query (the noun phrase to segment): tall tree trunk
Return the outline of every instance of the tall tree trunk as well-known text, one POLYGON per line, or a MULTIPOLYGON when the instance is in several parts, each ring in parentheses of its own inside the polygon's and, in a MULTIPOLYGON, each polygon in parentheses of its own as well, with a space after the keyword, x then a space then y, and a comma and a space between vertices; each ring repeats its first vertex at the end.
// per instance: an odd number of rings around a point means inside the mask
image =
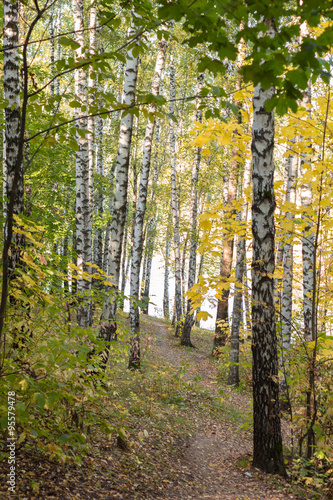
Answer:
MULTIPOLYGON (((55 27, 55 5, 53 5, 51 9, 50 22, 50 45, 51 43, 50 52, 50 56, 51 68, 52 73, 54 73, 55 51, 55 39, 54 35, 55 27)), ((55 91, 55 81, 53 80, 50 85, 50 95, 54 97, 55 91)))
POLYGON ((103 261, 103 270, 108 276, 108 268, 109 254, 110 242, 111 224, 113 216, 114 209, 115 179, 115 174, 116 162, 115 160, 111 166, 110 173, 110 190, 111 192, 109 196, 108 206, 108 210, 109 214, 108 215, 109 219, 106 226, 104 242, 103 261))
MULTIPOLYGON (((130 333, 131 337, 130 342, 129 369, 135 369, 140 367, 140 339, 139 332, 140 328, 139 313, 139 308, 137 302, 139 298, 140 280, 140 270, 143 247, 143 229, 145 212, 146 210, 147 196, 151 159, 152 142, 154 133, 156 104, 152 102, 148 109, 148 118, 145 135, 139 189, 139 193, 135 218, 134 236, 133 245, 131 266, 130 289, 130 294, 132 299, 130 303, 130 333)), ((163 38, 159 44, 154 76, 151 90, 151 94, 155 96, 159 95, 159 89, 162 71, 164 66, 165 57, 167 45, 163 38)))
MULTIPOLYGON (((239 386, 239 358, 240 326, 242 319, 243 312, 242 303, 243 294, 242 293, 242 287, 245 270, 246 248, 246 235, 240 235, 238 240, 237 251, 235 285, 235 292, 233 308, 230 347, 230 363, 228 381, 228 385, 239 386)), ((243 196, 250 184, 251 174, 251 165, 249 161, 246 161, 245 164, 243 178, 243 196)), ((248 213, 248 204, 245 200, 242 211, 241 218, 242 224, 245 224, 245 232, 248 213)))
MULTIPOLYGON (((222 289, 221 296, 218 300, 213 349, 213 353, 219 354, 218 348, 224 346, 229 334, 229 300, 230 291, 229 287, 226 289, 222 289)), ((221 278, 223 282, 229 279, 231 273, 233 256, 234 240, 233 234, 226 234, 224 238, 220 270, 221 278)), ((227 207, 228 207, 227 216, 230 219, 235 212, 233 208, 233 203, 236 199, 237 187, 237 179, 235 170, 236 164, 232 162, 229 175, 228 182, 227 207)), ((234 157, 236 155, 235 148, 233 150, 234 157)))
MULTIPOLYGON (((91 280, 87 279, 87 274, 90 270, 86 263, 91 262, 92 242, 92 230, 91 207, 89 193, 89 169, 88 140, 83 131, 87 130, 87 120, 86 116, 87 100, 87 80, 84 68, 75 68, 75 93, 76 99, 81 105, 76 111, 77 119, 77 141, 79 149, 76 153, 76 238, 77 266, 81 270, 81 274, 77 281, 77 291, 79 302, 77 317, 79 326, 85 328, 91 326, 92 322, 92 314, 91 299, 87 294, 91 288, 91 280)), ((74 19, 75 41, 80 45, 75 51, 75 62, 78 63, 84 58, 84 23, 83 0, 72 0, 72 4, 74 19)))
MULTIPOLYGON (((213 349, 213 353, 218 354, 218 348, 224 346, 229 335, 229 303, 230 287, 222 289, 221 297, 218 300, 213 349)), ((227 199, 227 216, 231 221, 235 214, 234 203, 237 196, 237 183, 239 164, 237 159, 239 151, 236 145, 232 149, 229 173, 229 179, 227 199)), ((231 227, 230 232, 225 235, 224 240, 221 263, 221 280, 226 281, 230 278, 232 266, 234 245, 234 237, 231 227)), ((239 51, 237 65, 238 70, 242 67, 245 56, 245 44, 242 40, 239 45, 239 51)), ((238 91, 241 87, 241 77, 238 76, 236 87, 238 91)), ((238 124, 241 124, 241 115, 239 112, 238 117, 238 124)), ((236 99, 235 103, 238 107, 239 103, 236 99)), ((234 136, 238 134, 236 129, 234 136)))
MULTIPOLYGON (((111 277, 113 285, 109 289, 104 302, 100 325, 99 337, 109 343, 116 335, 116 316, 118 292, 120 269, 123 235, 126 221, 127 196, 128 184, 128 175, 130 151, 132 137, 133 115, 129 113, 121 118, 118 153, 116 163, 116 185, 114 201, 114 208, 110 232, 110 243, 109 252, 108 273, 111 277)), ((128 50, 126 65, 123 97, 122 102, 126 105, 132 105, 135 101, 136 87, 139 62, 139 56, 133 57, 133 48, 128 50)), ((139 18, 133 12, 129 38, 133 39, 137 34, 136 20, 139 18)), ((108 358, 109 348, 107 345, 103 355, 103 362, 106 363, 108 358)), ((140 42, 137 40, 136 46, 140 42)))
MULTIPOLYGON (((199 266, 198 268, 198 272, 197 276, 199 277, 202 275, 204 264, 204 254, 203 252, 200 256, 199 266)), ((200 319, 198 319, 198 314, 201 310, 201 307, 200 307, 196 309, 195 325, 196 327, 200 327, 200 319)))
MULTIPOLYGON (((121 293, 120 306, 123 311, 125 302, 124 298, 126 285, 126 284, 129 268, 127 268, 128 265, 130 260, 130 256, 127 253, 128 228, 128 224, 125 225, 124 234, 123 247, 121 269, 121 293), (126 264, 126 260, 127 258, 127 262, 126 264)), ((127 219, 128 221, 128 216, 127 219)))
MULTIPOLYGON (((57 41, 57 61, 60 61, 61 57, 61 45, 59 42, 61 31, 61 6, 60 2, 57 6, 57 17, 56 21, 57 41)), ((56 95, 60 95, 60 80, 58 77, 55 82, 55 87, 56 95)), ((60 104, 60 100, 57 105, 57 109, 58 111, 60 104)))
MULTIPOLYGON (((283 386, 285 386, 285 376, 288 375, 289 369, 290 343, 291 337, 292 315, 292 292, 293 270, 293 246, 289 239, 292 234, 288 233, 285 240, 283 247, 284 254, 283 261, 282 302, 281 314, 282 352, 282 364, 284 372, 284 378, 283 386)), ((294 206, 296 203, 296 187, 298 163, 298 156, 291 153, 287 159, 286 166, 288 171, 287 174, 288 181, 287 182, 286 201, 294 206)), ((287 212, 286 215, 287 220, 292 224, 295 216, 293 212, 287 212)), ((291 142, 293 146, 295 141, 291 142)))
MULTIPOLYGON (((95 117, 89 111, 88 123, 87 121, 88 128, 88 132, 87 136, 88 140, 89 170, 89 198, 90 206, 93 207, 94 176, 95 156, 95 117)), ((89 36, 89 54, 92 58, 96 53, 96 3, 93 2, 90 7, 89 36)), ((96 81, 94 68, 90 65, 89 69, 88 88, 88 101, 89 109, 95 105, 96 95, 96 81)), ((89 215, 93 215, 92 209, 89 215)))
POLYGON ((147 258, 145 281, 143 287, 142 300, 147 302, 147 306, 142 309, 143 314, 148 314, 148 304, 150 289, 150 285, 152 265, 154 250, 156 231, 157 219, 158 215, 156 202, 155 198, 159 172, 158 165, 158 156, 160 132, 160 120, 157 120, 156 126, 155 139, 155 150, 153 166, 153 174, 152 191, 151 200, 152 210, 153 214, 148 224, 146 252, 147 258))
MULTIPOLYGON (((99 115, 96 118, 96 173, 99 179, 101 180, 103 176, 103 120, 99 115)), ((98 222, 96 230, 95 241, 94 245, 95 249, 95 257, 94 262, 101 270, 103 267, 103 231, 101 226, 99 222, 98 222)), ((95 210, 97 215, 99 219, 103 216, 104 206, 104 198, 101 186, 98 187, 100 188, 96 190, 95 210)))
POLYGON ((275 260, 274 256, 275 242, 274 212, 275 208, 273 151, 274 147, 274 112, 267 112, 265 106, 267 101, 274 96, 274 87, 264 91, 259 83, 254 89, 253 102, 252 153, 253 161, 253 194, 252 217, 253 247, 252 274, 252 311, 253 331, 252 342, 253 366, 252 370, 253 386, 253 466, 270 473, 285 474, 282 446, 279 400, 277 343, 274 304, 274 278, 275 260))
MULTIPOLYGON (((170 152, 171 174, 171 194, 172 212, 173 226, 174 244, 175 266, 175 302, 176 324, 175 336, 179 338, 180 334, 182 308, 182 297, 181 274, 180 240, 179 231, 179 205, 177 191, 176 172, 177 168, 176 165, 175 126, 174 121, 170 118, 170 152)), ((175 108, 175 77, 174 54, 172 51, 170 58, 170 114, 174 116, 175 108)))
POLYGON ((163 307, 163 314, 164 318, 169 319, 170 313, 170 308, 169 304, 170 300, 169 295, 169 285, 170 263, 171 241, 172 234, 171 236, 171 221, 168 221, 166 236, 165 264, 164 267, 165 272, 164 275, 164 284, 163 307))
MULTIPOLYGON (((3 51, 4 91, 4 97, 8 104, 5 110, 5 122, 3 164, 3 191, 5 196, 9 201, 14 194, 13 205, 13 214, 19 215, 23 214, 24 201, 23 165, 22 157, 18 166, 19 146, 21 131, 20 94, 19 67, 18 46, 19 37, 18 10, 18 1, 13 2, 4 0, 3 5, 4 12, 3 45, 6 50, 3 51)), ((8 258, 8 262, 9 280, 12 277, 19 260, 20 253, 24 244, 24 237, 18 233, 14 233, 8 258)), ((5 231, 5 240, 8 240, 8 208, 7 203, 4 199, 3 211, 6 222, 4 227, 5 231)))
MULTIPOLYGON (((198 195, 197 188, 201 155, 201 148, 197 147, 196 150, 195 157, 192 169, 191 201, 192 212, 191 217, 191 242, 189 263, 188 284, 188 291, 192 288, 196 279, 196 268, 197 238, 197 223, 198 201, 198 195)), ((191 340, 191 330, 194 323, 193 317, 194 313, 192 310, 191 301, 189 298, 187 302, 186 314, 181 339, 181 344, 186 346, 193 347, 191 340)), ((197 107, 195 119, 198 122, 202 123, 202 110, 200 109, 201 101, 199 97, 202 89, 204 75, 201 72, 198 76, 197 87, 197 96, 198 96, 196 105, 197 107)))
MULTIPOLYGON (((185 314, 185 294, 186 292, 185 287, 185 283, 186 261, 186 257, 188 241, 188 234, 187 234, 183 245, 183 249, 181 261, 181 273, 182 293, 182 318, 185 314)), ((183 326, 183 322, 182 320, 182 324, 183 326)))
MULTIPOLYGON (((312 230, 313 224, 312 218, 308 215, 307 211, 313 205, 313 196, 311 184, 302 182, 301 189, 302 221, 306 223, 306 227, 303 229, 302 244, 303 278, 303 306, 304 328, 304 338, 308 341, 314 340, 313 335, 314 328, 313 327, 313 315, 312 298, 314 286, 314 256, 315 236, 312 230)), ((311 89, 310 82, 307 90, 303 92, 302 107, 307 108, 309 117, 311 117, 311 89)), ((300 174, 302 178, 306 171, 305 164, 309 164, 306 152, 301 155, 300 170, 300 174)))

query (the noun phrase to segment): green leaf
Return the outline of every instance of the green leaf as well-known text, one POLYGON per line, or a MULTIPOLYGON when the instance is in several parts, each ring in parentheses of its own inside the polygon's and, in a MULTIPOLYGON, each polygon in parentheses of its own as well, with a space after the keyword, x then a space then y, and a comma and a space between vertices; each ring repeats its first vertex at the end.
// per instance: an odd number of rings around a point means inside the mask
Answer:
POLYGON ((58 441, 62 444, 70 440, 71 436, 68 434, 65 434, 61 435, 58 439, 58 441))
POLYGON ((59 38, 59 44, 65 47, 70 47, 74 50, 78 49, 80 46, 81 45, 77 42, 65 36, 63 36, 59 38))

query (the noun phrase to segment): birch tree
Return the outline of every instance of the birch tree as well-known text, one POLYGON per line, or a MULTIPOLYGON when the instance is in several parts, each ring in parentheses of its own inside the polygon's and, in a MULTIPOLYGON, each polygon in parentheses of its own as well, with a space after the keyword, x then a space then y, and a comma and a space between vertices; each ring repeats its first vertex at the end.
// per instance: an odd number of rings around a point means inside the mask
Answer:
MULTIPOLYGON (((195 157, 192 169, 191 202, 191 207, 192 211, 191 218, 191 234, 188 282, 188 291, 192 288, 196 279, 196 265, 197 243, 197 224, 198 202, 198 195, 197 188, 201 155, 201 148, 197 146, 196 150, 195 157)), ((191 340, 191 330, 194 322, 193 318, 194 312, 192 311, 191 300, 188 298, 185 319, 181 337, 181 344, 186 346, 193 347, 191 340)), ((202 110, 200 109, 201 99, 197 97, 197 107, 195 119, 198 122, 202 123, 202 110)), ((198 76, 197 89, 197 95, 199 96, 202 89, 203 79, 203 75, 201 72, 198 76)))
MULTIPOLYGON (((307 341, 315 340, 313 333, 315 329, 312 322, 316 320, 313 316, 313 311, 312 300, 314 285, 314 260, 315 236, 312 230, 313 225, 313 221, 307 214, 308 208, 312 207, 313 201, 313 196, 311 184, 303 181, 301 185, 301 193, 302 219, 305 224, 302 239, 302 253, 303 275, 303 307, 304 329, 304 336, 307 341)), ((301 105, 307 109, 307 114, 311 119, 311 89, 310 84, 304 93, 301 105)), ((300 175, 302 179, 306 170, 311 164, 306 153, 302 153, 300 164, 300 175)))
MULTIPOLYGON (((82 327, 87 327, 92 325, 92 313, 91 302, 89 298, 89 291, 91 288, 91 280, 87 278, 88 267, 86 263, 91 261, 92 237, 92 225, 90 197, 88 141, 85 132, 87 128, 87 79, 85 69, 78 66, 75 70, 75 94, 76 100, 80 103, 80 107, 76 109, 76 118, 78 151, 76 153, 76 240, 77 266, 80 270, 80 275, 77 281, 77 292, 80 304, 78 310, 78 324, 82 327)), ((79 63, 84 57, 84 21, 83 0, 72 0, 72 5, 74 20, 74 24, 75 40, 79 46, 75 51, 75 62, 79 63)))
MULTIPOLYGON (((176 328, 175 335, 177 338, 180 334, 180 325, 182 313, 182 296, 181 273, 180 237, 179 234, 179 206, 177 190, 177 181, 176 174, 177 170, 176 161, 176 148, 175 125, 173 119, 170 119, 169 128, 170 138, 170 142, 171 190, 171 202, 174 240, 175 272, 175 302, 176 328)), ((170 58, 170 105, 169 112, 173 117, 175 110, 175 77, 174 56, 174 52, 172 52, 170 58)))
POLYGON ((155 149, 153 165, 153 176, 152 185, 151 204, 153 213, 148 223, 146 252, 147 258, 145 278, 142 297, 143 302, 147 302, 147 306, 142 309, 143 314, 148 314, 148 304, 150 288, 151 273, 155 242, 158 211, 156 201, 156 188, 159 175, 158 160, 160 136, 160 119, 158 119, 156 124, 155 141, 155 149))
MULTIPOLYGON (((275 207, 273 150, 274 146, 274 112, 266 112, 266 103, 275 93, 274 87, 264 90, 259 83, 255 88, 253 98, 253 122, 252 135, 253 183, 252 225, 253 241, 252 282, 252 343, 253 365, 252 373, 253 385, 253 465, 270 473, 285 474, 282 447, 279 400, 278 365, 274 299, 275 237, 274 214, 275 207)), ((269 35, 274 37, 274 32, 270 22, 269 27, 269 35)))
MULTIPOLYGON (((123 236, 126 218, 128 179, 128 174, 133 122, 133 115, 130 113, 124 114, 121 119, 118 150, 115 169, 116 173, 116 181, 114 201, 114 208, 110 232, 110 245, 108 251, 108 273, 111 277, 112 285, 107 291, 106 297, 104 301, 100 324, 99 337, 108 342, 115 338, 116 332, 117 291, 119 286, 120 268, 123 236)), ((127 55, 122 103, 128 106, 132 105, 135 101, 137 77, 139 64, 139 57, 137 49, 139 41, 137 40, 135 45, 128 50, 127 55)), ((137 25, 139 17, 133 12, 129 36, 129 40, 134 39, 137 35, 137 25)), ((108 347, 102 360, 106 363, 108 356, 108 347)))
MULTIPOLYGON (((282 297, 281 318, 282 322, 281 326, 282 340, 282 356, 285 373, 285 376, 288 372, 291 334, 292 318, 292 292, 293 270, 293 245, 290 239, 291 234, 287 234, 283 249, 283 269, 282 292, 282 297)), ((296 200, 296 187, 298 164, 298 160, 297 155, 290 153, 286 161, 287 173, 287 184, 286 199, 287 203, 295 206, 296 200)), ((292 226, 294 218, 295 217, 293 211, 288 211, 285 216, 292 226)), ((296 142, 292 141, 291 146, 296 142)))
MULTIPOLYGON (((242 291, 242 285, 244 276, 246 269, 245 265, 246 253, 246 239, 245 235, 240 235, 238 240, 237 249, 235 283, 235 292, 233 308, 231 333, 230 342, 230 363, 228 381, 228 385, 239 386, 239 344, 240 340, 239 335, 240 325, 242 318, 243 311, 242 306, 242 300, 243 296, 242 291)), ((243 181, 243 196, 250 184, 251 176, 251 165, 249 161, 245 162, 243 181)), ((241 221, 246 226, 248 214, 248 204, 245 200, 241 215, 241 221)))
MULTIPOLYGON (((143 232, 144 218, 146 210, 147 196, 151 159, 151 153, 155 122, 156 103, 154 102, 148 106, 148 118, 146 128, 143 150, 142 166, 141 166, 139 190, 135 219, 131 266, 130 289, 131 300, 130 305, 130 325, 131 331, 129 364, 129 368, 139 368, 140 364, 140 341, 139 332, 140 328, 139 315, 139 307, 137 302, 139 298, 140 269, 142 256, 143 244, 143 232)), ((167 44, 163 37, 159 44, 154 76, 151 89, 151 94, 156 97, 159 93, 159 89, 162 72, 164 66, 167 44)))
MULTIPOLYGON (((7 199, 13 206, 12 210, 15 215, 23 214, 23 193, 24 189, 23 182, 23 167, 22 158, 19 160, 19 145, 21 134, 20 91, 19 70, 19 59, 18 50, 19 36, 18 13, 18 2, 13 2, 4 0, 3 4, 4 14, 3 43, 4 47, 3 56, 4 84, 4 96, 8 103, 5 109, 5 124, 3 162, 3 188, 4 194, 7 199)), ((18 233, 13 236, 13 242, 9 264, 9 272, 13 273, 18 261, 22 239, 18 233)), ((6 200, 4 206, 4 216, 7 217, 8 209, 6 200)), ((8 228, 5 223, 5 238, 8 238, 8 228)))

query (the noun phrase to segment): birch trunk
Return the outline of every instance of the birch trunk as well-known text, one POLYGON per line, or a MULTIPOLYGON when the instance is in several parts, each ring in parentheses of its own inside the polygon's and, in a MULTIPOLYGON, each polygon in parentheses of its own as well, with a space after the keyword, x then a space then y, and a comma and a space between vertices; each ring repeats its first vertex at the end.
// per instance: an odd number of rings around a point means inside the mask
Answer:
MULTIPOLYGON (((91 287, 91 279, 84 279, 83 272, 86 277, 89 270, 86 263, 91 261, 92 237, 92 232, 91 207, 89 195, 89 167, 88 144, 87 137, 80 131, 85 131, 87 128, 86 110, 87 106, 87 82, 85 70, 82 68, 75 68, 75 93, 76 99, 81 105, 76 111, 77 119, 76 124, 78 130, 77 135, 77 141, 79 149, 76 153, 76 238, 77 266, 81 270, 81 274, 77 281, 77 291, 79 302, 79 306, 77 316, 79 326, 85 328, 91 326, 92 322, 92 311, 89 293, 91 287)), ((72 0, 72 4, 74 20, 75 41, 80 45, 75 51, 75 62, 79 63, 80 59, 84 58, 84 23, 83 0, 72 0)))
POLYGON ((265 103, 274 96, 274 87, 264 91, 259 83, 254 89, 253 104, 252 153, 253 161, 253 194, 252 217, 253 247, 252 274, 252 314, 253 328, 252 343, 253 365, 252 371, 253 385, 253 465, 269 473, 285 474, 282 445, 279 402, 278 363, 276 330, 274 304, 274 282, 273 277, 275 265, 275 237, 274 214, 275 208, 273 151, 274 147, 274 113, 265 111, 265 103))
MULTIPOLYGON (((143 228, 146 209, 148 187, 151 159, 152 142, 154 133, 156 104, 152 102, 148 109, 148 118, 145 135, 139 188, 139 192, 136 212, 131 266, 130 289, 130 294, 132 299, 130 303, 130 342, 129 369, 136 369, 140 367, 140 338, 139 333, 140 329, 139 312, 139 308, 137 302, 139 298, 140 286, 140 270, 143 247, 143 228)), ((155 96, 159 95, 159 89, 162 72, 164 66, 167 44, 163 38, 159 44, 154 76, 151 89, 151 94, 155 96)))
MULTIPOLYGON (((243 314, 242 301, 243 296, 242 291, 243 278, 245 273, 246 245, 246 236, 239 236, 237 247, 236 272, 235 281, 235 292, 233 308, 230 347, 230 363, 228 381, 228 385, 239 386, 239 353, 240 331, 240 326, 243 314)), ((251 166, 250 162, 245 162, 243 186, 243 196, 250 184, 251 172, 251 166)), ((248 214, 248 204, 245 200, 242 211, 241 218, 242 224, 246 226, 248 214)))
POLYGON ((170 300, 169 293, 169 285, 170 263, 171 241, 171 233, 170 222, 168 225, 166 236, 165 264, 164 267, 165 271, 164 278, 164 284, 163 307, 163 317, 169 319, 170 315, 170 308, 169 304, 170 300))
MULTIPOLYGON (((170 153, 171 175, 171 194, 172 214, 173 226, 174 244, 175 266, 175 303, 176 325, 175 336, 179 338, 180 332, 182 310, 182 296, 181 273, 180 241, 179 230, 179 205, 177 191, 177 183, 176 176, 177 168, 176 164, 175 127, 174 121, 170 118, 170 153)), ((170 58, 170 107, 169 111, 171 115, 174 115, 175 109, 175 79, 174 54, 172 51, 170 58)))
MULTIPOLYGON (((93 206, 94 176, 95 154, 95 118, 89 111, 88 123, 87 121, 88 128, 88 132, 87 136, 88 140, 89 170, 89 198, 90 206, 93 206)), ((89 36, 89 46, 90 44, 89 52, 90 58, 96 54, 96 3, 93 2, 90 7, 89 36)), ((89 109, 94 106, 96 97, 96 81, 94 68, 90 65, 89 69, 88 88, 88 101, 89 109)), ((92 209, 90 214, 92 218, 92 209)))
MULTIPOLYGON (((291 334, 292 314, 292 291, 293 269, 293 245, 287 238, 291 236, 287 233, 283 249, 284 253, 283 264, 282 297, 281 317, 282 323, 281 327, 282 339, 282 362, 285 372, 285 376, 288 372, 291 334)), ((290 154, 287 160, 287 179, 286 201, 294 205, 296 204, 296 186, 298 165, 297 156, 290 154)), ((293 212, 287 212, 286 215, 287 220, 292 224, 295 216, 293 212)))
MULTIPOLYGON (((103 306, 100 325, 99 337, 109 343, 116 335, 116 318, 117 302, 122 246, 123 236, 126 219, 127 196, 128 182, 128 174, 130 151, 132 137, 133 115, 129 113, 121 118, 118 153, 116 163, 116 185, 114 201, 114 208, 110 231, 110 243, 108 259, 108 273, 111 277, 113 285, 108 291, 103 306)), ((122 102, 126 105, 132 105, 135 101, 136 87, 139 62, 139 56, 133 57, 133 49, 131 48, 127 54, 123 97, 122 102)), ((131 39, 135 37, 137 33, 137 28, 135 22, 137 16, 133 13, 129 37, 131 39)), ((103 357, 103 363, 107 362, 109 352, 109 348, 107 345, 103 357)))
POLYGON ((155 136, 155 150, 153 166, 153 173, 152 192, 151 201, 153 214, 148 224, 147 245, 146 251, 147 255, 147 264, 145 280, 143 287, 142 301, 147 301, 147 307, 143 308, 142 311, 144 314, 148 314, 148 303, 150 290, 150 286, 152 263, 154 251, 156 231, 158 213, 155 198, 159 172, 158 169, 158 152, 159 148, 160 126, 160 120, 157 120, 155 136))
MULTIPOLYGON (((50 55, 50 59, 52 71, 52 73, 54 72, 55 52, 55 40, 54 36, 55 26, 55 19, 54 15, 55 7, 54 4, 51 9, 50 22, 50 42, 51 46, 50 55)), ((53 80, 50 85, 50 95, 54 97, 55 91, 55 81, 53 80)))
MULTIPOLYGON (((304 328, 304 336, 307 341, 315 340, 313 333, 317 328, 313 328, 313 319, 315 324, 316 317, 313 318, 313 304, 312 302, 314 285, 314 272, 315 236, 312 230, 313 226, 313 222, 307 213, 308 209, 313 205, 313 196, 311 184, 302 182, 301 189, 302 221, 306 224, 303 230, 302 245, 303 277, 303 306, 304 328)), ((304 92, 301 105, 308 109, 308 114, 311 118, 311 88, 309 83, 308 89, 304 92)), ((308 159, 306 153, 302 153, 300 165, 300 174, 302 178, 307 169, 306 165, 311 165, 311 160, 308 159)), ((311 152, 309 146, 309 154, 311 152)))
MULTIPOLYGON (((191 236, 188 281, 188 291, 192 288, 196 279, 196 270, 197 238, 197 223, 198 201, 198 196, 197 187, 199 174, 199 170, 201 158, 201 148, 196 148, 195 158, 192 169, 191 204, 192 209, 191 220, 191 236)), ((191 330, 194 323, 193 317, 194 313, 191 309, 191 300, 188 299, 187 303, 185 320, 181 338, 181 344, 186 346, 193 347, 191 340, 191 330)), ((200 108, 201 100, 198 96, 197 101, 197 109, 195 119, 198 122, 202 123, 202 111, 200 108)), ((203 83, 203 73, 198 74, 197 91, 197 95, 199 96, 201 92, 203 83)))
MULTIPOLYGON (((61 6, 60 2, 57 6, 57 18, 56 22, 57 38, 57 61, 60 61, 61 57, 61 45, 59 42, 61 31, 61 6)), ((60 80, 58 77, 55 82, 55 87, 56 95, 60 95, 60 80)), ((60 101, 57 105, 57 110, 59 109, 60 103, 60 101)))
MULTIPOLYGON (((183 245, 183 249, 181 263, 181 273, 182 293, 182 318, 183 318, 185 314, 185 292, 186 294, 185 285, 186 261, 186 257, 188 241, 188 234, 187 234, 183 245)), ((181 326, 181 330, 182 332, 183 323, 183 319, 182 319, 181 326)))
MULTIPOLYGON (((103 176, 103 120, 99 115, 96 118, 96 173, 101 180, 103 176)), ((101 270, 103 267, 103 232, 101 227, 98 222, 96 230, 95 243, 95 257, 94 262, 101 270)), ((100 188, 96 193, 96 198, 95 202, 96 206, 96 213, 99 219, 103 216, 104 206, 104 198, 103 193, 100 188)))
MULTIPOLYGON (((13 210, 13 214, 19 215, 23 214, 24 202, 24 191, 23 174, 22 151, 19 155, 21 135, 20 90, 18 44, 19 40, 18 7, 18 1, 12 2, 8 0, 4 0, 3 5, 4 24, 3 31, 3 59, 4 97, 8 104, 5 109, 5 116, 3 176, 3 191, 10 205, 12 196, 13 210)), ((24 244, 24 237, 18 233, 14 233, 11 239, 11 249, 8 258, 8 265, 9 279, 11 279, 18 263, 20 253, 24 244)), ((7 202, 4 201, 5 233, 5 240, 8 240, 10 236, 8 232, 8 209, 7 202)))
POLYGON ((128 270, 126 264, 126 257, 127 259, 127 266, 129 262, 129 257, 127 257, 127 248, 128 230, 128 226, 126 223, 125 227, 124 232, 123 251, 121 269, 121 293, 120 306, 123 311, 124 307, 124 298, 126 285, 128 270))

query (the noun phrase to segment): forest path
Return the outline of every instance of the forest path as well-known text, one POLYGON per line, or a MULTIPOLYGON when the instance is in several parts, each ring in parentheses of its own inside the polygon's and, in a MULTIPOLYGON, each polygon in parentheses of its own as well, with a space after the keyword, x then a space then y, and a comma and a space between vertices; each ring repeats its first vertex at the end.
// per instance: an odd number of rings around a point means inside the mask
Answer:
MULTIPOLYGON (((188 440, 183 451, 183 456, 179 460, 180 480, 168 490, 164 490, 163 499, 194 499, 245 500, 249 499, 264 500, 272 499, 281 500, 298 498, 297 496, 281 491, 272 486, 271 478, 264 474, 240 467, 239 463, 246 463, 246 457, 250 457, 252 450, 252 441, 250 432, 242 430, 221 415, 221 418, 214 422, 206 421, 201 432, 188 440)), ((167 325, 155 318, 149 318, 150 326, 149 330, 153 340, 151 349, 154 356, 163 359, 169 364, 177 368, 185 367, 184 378, 192 381, 196 377, 201 377, 198 383, 214 397, 219 398, 222 386, 217 380, 217 369, 211 357, 212 342, 208 342, 195 332, 191 336, 196 349, 184 348, 179 346, 179 339, 175 338, 167 325)), ((223 395, 231 406, 241 413, 251 412, 251 401, 246 395, 239 394, 227 387, 223 386, 223 395)))
MULTIPOLYGON (((127 446, 121 446, 114 431, 107 437, 97 421, 89 434, 86 452, 82 454, 82 462, 79 466, 72 459, 62 463, 43 453, 32 442, 28 448, 17 446, 17 499, 22 500, 60 499, 65 500, 199 500, 204 499, 233 500, 286 500, 300 498, 290 492, 290 486, 280 478, 275 478, 252 469, 249 461, 252 451, 251 432, 241 427, 245 421, 244 414, 251 411, 250 397, 231 390, 219 381, 217 365, 211 356, 212 333, 194 329, 192 340, 197 349, 182 348, 169 326, 157 318, 141 316, 142 345, 142 371, 130 372, 125 368, 128 357, 128 317, 122 313, 120 318, 124 335, 114 347, 119 350, 118 363, 111 364, 116 358, 116 350, 110 360, 110 378, 107 390, 109 394, 95 399, 86 408, 93 411, 97 418, 107 418, 114 429, 127 428, 127 446)), ((7 481, 8 465, 6 459, 0 463, 0 500, 8 498, 7 481)))

